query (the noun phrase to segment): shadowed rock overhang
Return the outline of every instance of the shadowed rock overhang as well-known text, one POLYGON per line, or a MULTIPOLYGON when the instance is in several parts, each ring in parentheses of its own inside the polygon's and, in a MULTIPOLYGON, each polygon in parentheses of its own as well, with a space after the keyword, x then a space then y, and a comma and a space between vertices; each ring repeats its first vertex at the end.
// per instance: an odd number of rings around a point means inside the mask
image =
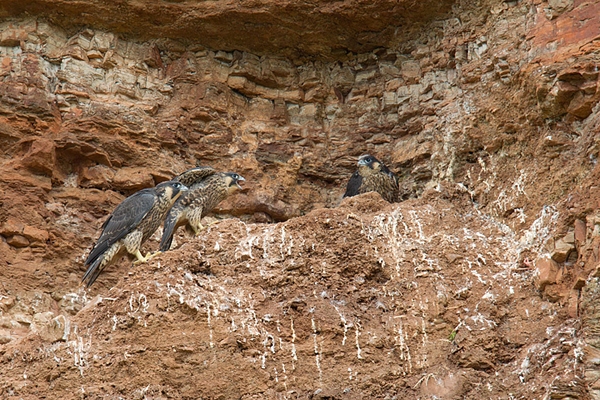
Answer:
POLYGON ((346 0, 342 1, 310 0, 303 1, 289 0, 276 1, 270 0, 238 1, 225 0, 211 1, 173 1, 151 0, 117 1, 91 0, 5 0, 0 3, 0 18, 31 16, 44 18, 67 29, 78 29, 84 27, 107 30, 141 39, 166 38, 196 42, 215 49, 228 50, 242 50, 260 54, 271 53, 292 56, 304 55, 338 59, 350 51, 358 53, 371 51, 379 47, 387 47, 400 37, 398 30, 410 29, 410 25, 439 17, 449 11, 455 0, 426 0, 422 1, 406 0, 346 0))

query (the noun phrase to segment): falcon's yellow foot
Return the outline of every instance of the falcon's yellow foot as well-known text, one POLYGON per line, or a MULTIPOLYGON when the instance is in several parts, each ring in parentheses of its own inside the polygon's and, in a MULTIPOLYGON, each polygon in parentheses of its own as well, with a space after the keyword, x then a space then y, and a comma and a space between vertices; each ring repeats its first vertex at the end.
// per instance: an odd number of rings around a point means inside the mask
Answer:
POLYGON ((206 226, 206 227, 201 224, 200 223, 198 227, 191 226, 194 232, 194 237, 196 237, 200 235, 200 233, 208 227, 220 221, 217 221, 219 220, 211 222, 206 226))
POLYGON ((160 250, 150 253, 148 253, 145 257, 146 261, 148 261, 158 255, 162 253, 160 250))
POLYGON ((209 226, 210 226, 218 222, 219 221, 212 221, 214 222, 210 222, 206 227, 201 224, 200 224, 198 228, 193 228, 195 235, 194 235, 195 237, 199 236, 199 234, 209 226))
POLYGON ((136 265, 147 262, 149 260, 157 254, 155 253, 149 253, 144 257, 139 250, 135 253, 136 259, 133 263, 135 265, 136 265))
POLYGON ((194 237, 198 236, 202 230, 206 229, 207 228, 202 225, 203 224, 199 224, 198 227, 192 226, 192 228, 194 232, 194 237))

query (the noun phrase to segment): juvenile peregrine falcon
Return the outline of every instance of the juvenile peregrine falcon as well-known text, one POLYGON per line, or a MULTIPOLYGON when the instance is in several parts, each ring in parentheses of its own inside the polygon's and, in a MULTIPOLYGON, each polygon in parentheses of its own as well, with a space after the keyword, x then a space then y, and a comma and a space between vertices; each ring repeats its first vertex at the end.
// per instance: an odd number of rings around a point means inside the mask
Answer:
POLYGON ((358 170, 353 173, 347 185, 346 191, 343 197, 350 197, 367 192, 376 191, 386 200, 392 203, 400 200, 398 179, 395 174, 388 169, 385 165, 376 158, 368 154, 359 157, 358 164, 358 170))
POLYGON ((141 190, 130 196, 118 205, 102 226, 103 231, 85 262, 88 268, 81 282, 87 281, 87 287, 91 286, 103 270, 114 261, 118 260, 123 255, 127 254, 135 256, 141 262, 148 261, 148 256, 143 257, 140 251, 141 246, 156 230, 173 204, 182 193, 188 190, 186 186, 176 181, 168 181, 159 184, 155 187, 141 190))
POLYGON ((190 185, 190 190, 179 198, 172 207, 165 221, 163 234, 160 245, 160 251, 166 251, 170 249, 173 236, 178 227, 185 225, 190 228, 197 234, 202 230, 201 219, 206 215, 223 200, 236 191, 243 188, 238 183, 245 180, 242 176, 231 172, 217 172, 209 167, 200 167, 189 170, 183 173, 175 179, 181 182, 190 183, 196 175, 196 181, 190 185))

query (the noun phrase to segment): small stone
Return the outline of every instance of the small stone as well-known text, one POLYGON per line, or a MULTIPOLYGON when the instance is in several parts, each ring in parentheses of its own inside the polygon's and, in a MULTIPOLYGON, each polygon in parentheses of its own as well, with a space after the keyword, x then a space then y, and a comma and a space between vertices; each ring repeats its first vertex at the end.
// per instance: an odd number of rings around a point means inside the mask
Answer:
POLYGON ((145 52, 141 58, 143 62, 151 68, 162 68, 163 66, 162 60, 160 55, 160 51, 156 44, 149 46, 144 48, 145 52))
POLYGON ((580 87, 580 89, 586 94, 591 95, 596 93, 598 84, 597 81, 590 81, 583 83, 580 87))
POLYGON ((103 59, 104 57, 104 56, 100 51, 96 50, 91 50, 86 53, 89 60, 90 59, 103 59))
POLYGON ((229 63, 233 62, 233 53, 229 53, 224 51, 220 51, 220 50, 215 53, 215 60, 217 60, 221 61, 225 63, 229 63))
POLYGON ((117 66, 118 65, 122 65, 124 61, 123 57, 122 57, 111 50, 108 50, 104 55, 104 57, 102 61, 101 66, 103 69, 111 69, 117 66))
POLYGON ((32 142, 28 151, 25 155, 22 160, 23 165, 31 170, 31 171, 51 176, 56 164, 56 150, 54 141, 42 138, 38 138, 32 142))
POLYGON ((32 321, 32 319, 31 315, 27 315, 22 313, 19 313, 14 315, 13 319, 17 322, 23 325, 31 325, 32 321))
POLYGON ((11 296, 2 296, 0 299, 0 310, 5 311, 5 313, 8 309, 12 308, 15 304, 15 298, 11 296))
POLYGON ((402 71, 401 69, 402 77, 409 83, 417 83, 421 73, 419 63, 412 61, 406 61, 402 63, 402 71))
POLYGON ((572 99, 575 94, 579 92, 579 88, 572 84, 565 81, 559 80, 556 84, 552 89, 551 93, 555 96, 556 101, 559 103, 564 103, 572 99))
POLYGON ((8 238, 7 239, 7 243, 12 246, 18 248, 23 248, 29 246, 30 243, 28 239, 21 235, 15 235, 8 238))
POLYGON ((554 251, 552 252, 551 259, 559 263, 566 261, 570 253, 575 249, 574 244, 570 243, 566 243, 563 239, 558 239, 560 240, 555 241, 554 247, 554 251))
POLYGON ((573 231, 572 231, 568 233, 562 238, 563 243, 564 242, 570 244, 574 244, 575 242, 575 236, 573 231))
POLYGON ((107 33, 99 31, 94 32, 94 36, 92 41, 92 45, 100 51, 105 52, 115 45, 115 35, 111 33, 107 33))
POLYGON ((50 342, 61 341, 65 341, 68 336, 69 332, 69 326, 66 316, 60 315, 50 320, 40 331, 40 336, 45 340, 50 342))
POLYGON ((49 238, 49 234, 48 231, 29 226, 25 226, 23 232, 23 236, 27 238, 30 242, 44 245, 49 238))
POLYGON ((227 85, 233 89, 238 90, 243 89, 246 85, 248 81, 247 78, 240 76, 230 76, 227 80, 227 85))
MULTIPOLYGON (((58 302, 60 309, 72 315, 74 315, 82 309, 85 301, 81 297, 74 293, 68 293, 63 296, 57 295, 59 298, 58 302)), ((80 278, 78 277, 75 279, 77 280, 80 278)))
POLYGON ((19 221, 12 218, 9 218, 2 226, 0 229, 0 235, 7 237, 18 234, 20 234, 23 232, 25 225, 19 221))
POLYGON ((33 315, 33 323, 42 325, 44 324, 48 324, 50 320, 54 317, 54 313, 50 311, 45 311, 47 312, 40 312, 33 315))
POLYGON ((394 91, 388 91, 390 92, 385 92, 383 93, 382 102, 382 107, 383 111, 388 111, 393 109, 397 109, 399 102, 398 104, 398 100, 397 93, 394 91))
POLYGON ((538 260, 537 260, 535 265, 538 271, 538 278, 537 285, 539 290, 544 290, 547 285, 556 283, 556 280, 559 268, 557 263, 553 260, 548 258, 543 258, 538 260))
POLYGON ((8 343, 13 340, 13 337, 11 336, 9 331, 4 330, 0 330, 0 344, 4 344, 8 343))
POLYGON ((575 222, 574 237, 576 242, 580 245, 584 244, 586 240, 587 234, 587 229, 586 224, 584 221, 577 219, 575 222))
POLYGON ((72 45, 66 48, 64 55, 69 56, 76 60, 87 62, 88 60, 86 52, 86 50, 76 45, 72 45))
POLYGON ((593 95, 589 95, 579 90, 575 95, 569 104, 567 112, 580 118, 587 118, 591 114, 594 107, 598 102, 597 97, 593 95))

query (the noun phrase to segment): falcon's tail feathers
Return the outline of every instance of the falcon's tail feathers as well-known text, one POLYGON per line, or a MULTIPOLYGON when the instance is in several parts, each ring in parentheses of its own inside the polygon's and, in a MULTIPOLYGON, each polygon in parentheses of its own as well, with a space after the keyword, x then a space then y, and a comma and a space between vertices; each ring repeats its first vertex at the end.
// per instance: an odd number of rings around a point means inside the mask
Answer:
POLYGON ((86 287, 90 287, 95 281, 101 272, 103 268, 99 268, 104 258, 104 255, 98 257, 91 263, 83 277, 81 282, 85 282, 87 278, 88 280, 86 284, 86 287))
POLYGON ((171 246, 173 237, 177 222, 177 218, 170 213, 165 221, 163 232, 159 249, 162 252, 168 251, 171 246))

